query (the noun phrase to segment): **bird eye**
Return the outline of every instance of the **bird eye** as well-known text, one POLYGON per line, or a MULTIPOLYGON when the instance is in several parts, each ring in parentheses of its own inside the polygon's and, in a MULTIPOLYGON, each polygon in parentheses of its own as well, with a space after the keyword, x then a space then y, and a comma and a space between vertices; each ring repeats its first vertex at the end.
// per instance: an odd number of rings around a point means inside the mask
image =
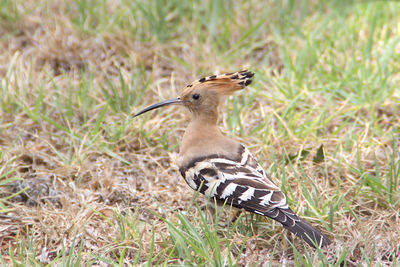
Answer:
POLYGON ((196 100, 198 100, 200 97, 200 95, 196 93, 192 95, 192 98, 196 100))

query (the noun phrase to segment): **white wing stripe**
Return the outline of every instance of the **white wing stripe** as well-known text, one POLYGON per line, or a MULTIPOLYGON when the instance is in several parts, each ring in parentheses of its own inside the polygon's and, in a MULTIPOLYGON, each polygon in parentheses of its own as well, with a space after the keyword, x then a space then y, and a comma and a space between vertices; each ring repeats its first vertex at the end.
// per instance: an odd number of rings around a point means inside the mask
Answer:
POLYGON ((221 196, 222 199, 223 197, 223 199, 227 197, 228 196, 232 195, 235 191, 236 190, 237 184, 233 183, 230 183, 224 190, 221 196))
POLYGON ((247 201, 251 199, 254 195, 255 189, 252 187, 250 187, 238 198, 242 201, 247 201))
POLYGON ((238 165, 238 162, 233 161, 225 158, 214 158, 209 160, 211 161, 209 162, 215 163, 219 163, 233 165, 238 165))
POLYGON ((262 199, 262 201, 258 204, 266 206, 270 206, 271 198, 273 193, 271 192, 267 194, 263 197, 259 199, 262 199))
POLYGON ((240 164, 241 165, 245 165, 248 160, 250 153, 248 149, 246 147, 243 154, 242 153, 242 158, 240 164))
POLYGON ((217 195, 217 189, 221 182, 222 181, 217 180, 213 180, 206 184, 208 188, 207 189, 204 193, 207 197, 213 197, 217 195))

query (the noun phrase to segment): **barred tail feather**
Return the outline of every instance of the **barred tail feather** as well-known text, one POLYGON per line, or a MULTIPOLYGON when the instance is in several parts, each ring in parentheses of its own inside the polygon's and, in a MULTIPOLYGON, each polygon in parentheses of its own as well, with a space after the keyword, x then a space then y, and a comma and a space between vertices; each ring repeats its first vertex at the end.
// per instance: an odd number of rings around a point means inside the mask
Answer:
POLYGON ((301 221, 296 221, 294 225, 292 226, 283 226, 293 233, 299 236, 310 245, 315 248, 317 246, 321 248, 330 244, 330 240, 325 236, 318 230, 311 226, 307 223, 301 219, 299 220, 301 221))
POLYGON ((291 232, 302 238, 306 242, 314 248, 318 247, 322 247, 326 246, 330 244, 330 240, 318 230, 310 225, 302 219, 295 214, 290 208, 286 209, 276 208, 265 214, 269 217, 278 221, 287 229, 291 232))

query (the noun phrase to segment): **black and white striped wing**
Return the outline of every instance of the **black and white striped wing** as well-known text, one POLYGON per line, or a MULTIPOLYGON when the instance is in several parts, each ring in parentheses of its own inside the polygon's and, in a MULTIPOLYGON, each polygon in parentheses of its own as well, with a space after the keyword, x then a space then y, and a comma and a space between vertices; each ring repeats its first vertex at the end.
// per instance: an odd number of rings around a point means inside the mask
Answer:
POLYGON ((219 200, 224 201, 236 207, 241 208, 259 214, 270 217, 284 224, 293 224, 297 217, 294 213, 289 210, 287 205, 285 196, 266 174, 263 169, 250 153, 248 149, 242 146, 236 159, 231 159, 215 155, 198 158, 192 161, 190 165, 185 168, 181 168, 181 173, 190 187, 199 191, 209 197, 214 197, 219 200))
POLYGON ((316 229, 311 226, 299 217, 288 207, 285 195, 280 190, 272 181, 246 147, 241 146, 237 158, 229 158, 216 155, 211 155, 194 159, 188 166, 180 168, 180 172, 191 188, 199 191, 209 197, 213 197, 235 207, 244 209, 248 211, 269 217, 279 222, 289 230, 303 238, 308 243, 313 247, 315 242, 321 246, 329 244, 329 240, 316 229))

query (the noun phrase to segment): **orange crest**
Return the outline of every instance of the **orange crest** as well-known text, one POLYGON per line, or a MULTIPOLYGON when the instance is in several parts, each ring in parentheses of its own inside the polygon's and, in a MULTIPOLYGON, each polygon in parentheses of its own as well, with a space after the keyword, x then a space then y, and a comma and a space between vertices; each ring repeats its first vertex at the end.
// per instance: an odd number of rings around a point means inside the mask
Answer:
POLYGON ((242 71, 217 75, 213 75, 199 79, 188 85, 183 89, 182 95, 184 95, 196 88, 208 88, 216 93, 223 95, 229 95, 233 94, 237 90, 242 89, 251 84, 254 73, 247 70, 242 70, 242 71))

